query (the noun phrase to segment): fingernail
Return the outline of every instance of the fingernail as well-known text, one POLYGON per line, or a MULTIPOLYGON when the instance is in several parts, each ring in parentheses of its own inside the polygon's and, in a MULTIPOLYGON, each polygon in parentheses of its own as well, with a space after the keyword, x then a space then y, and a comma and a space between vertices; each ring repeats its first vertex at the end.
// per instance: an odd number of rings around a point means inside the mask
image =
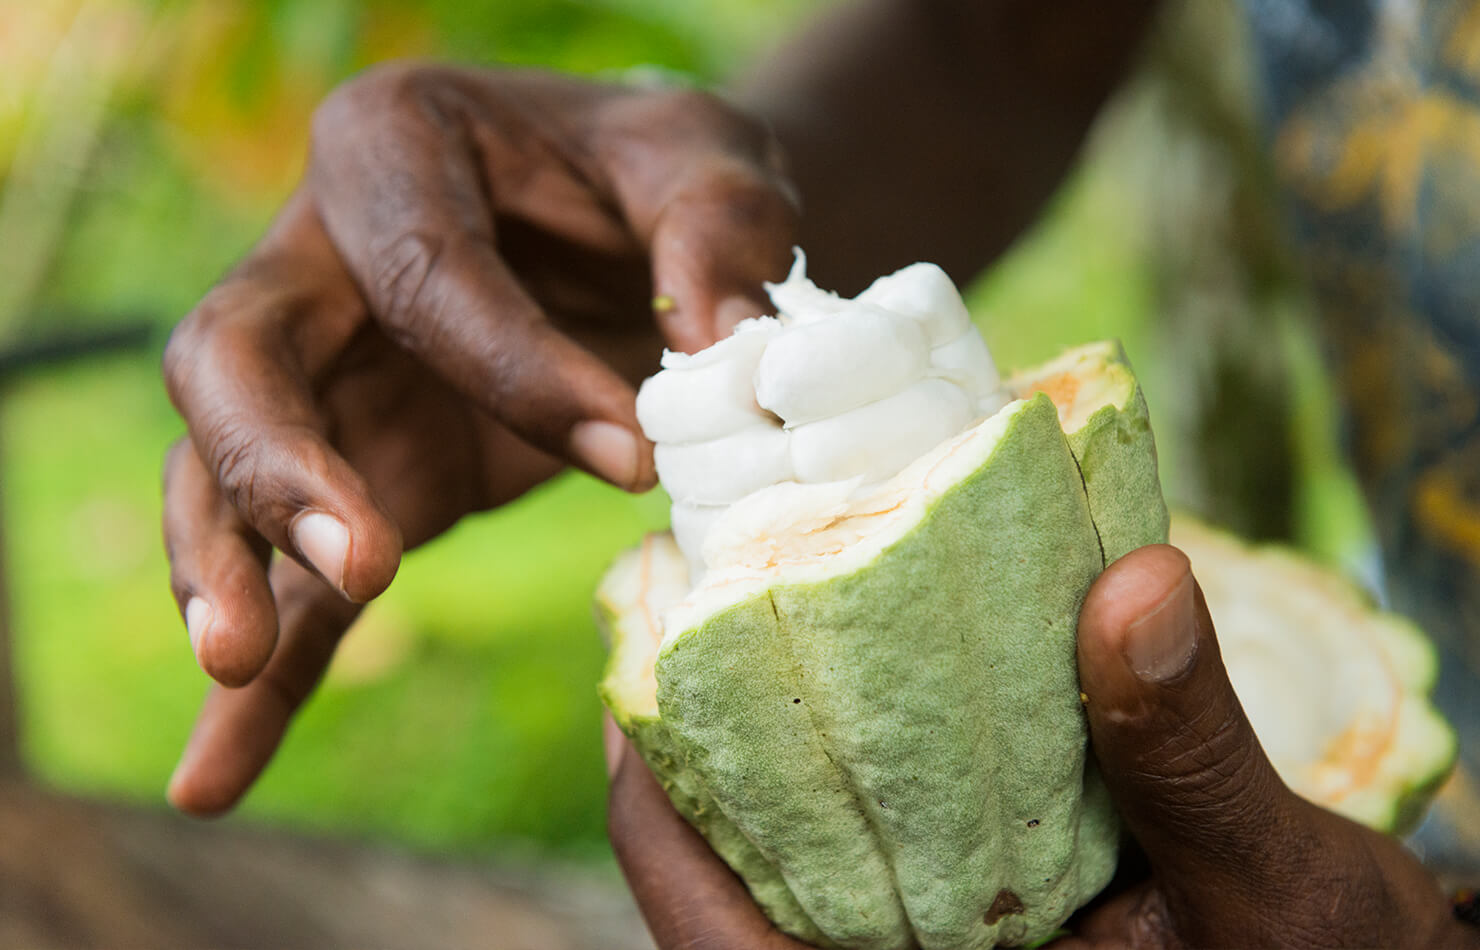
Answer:
POLYGON ((338 519, 321 512, 308 512, 297 516, 291 527, 291 538, 298 550, 315 568, 326 579, 343 592, 343 580, 349 544, 347 528, 338 519))
POLYGON ((603 477, 621 487, 636 488, 640 470, 640 445, 635 435, 623 426, 599 420, 588 420, 573 426, 569 439, 571 454, 603 477))
POLYGON ((212 609, 208 602, 198 596, 192 596, 187 603, 185 611, 185 620, 192 651, 198 658, 200 654, 201 644, 208 632, 213 613, 212 609))
POLYGON ((1188 572, 1159 604, 1129 625, 1122 648, 1128 663, 1139 678, 1149 682, 1161 682, 1172 678, 1188 668, 1195 652, 1196 636, 1192 575, 1188 572))

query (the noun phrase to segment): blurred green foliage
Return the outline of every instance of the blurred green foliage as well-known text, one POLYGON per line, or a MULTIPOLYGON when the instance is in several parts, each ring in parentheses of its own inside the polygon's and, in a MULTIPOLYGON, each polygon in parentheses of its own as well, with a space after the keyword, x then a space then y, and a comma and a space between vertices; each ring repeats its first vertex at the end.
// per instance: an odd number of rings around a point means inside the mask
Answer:
MULTIPOLYGON (((38 207, 66 217, 20 325, 20 335, 143 318, 165 331, 255 239, 297 173, 312 105, 338 81, 375 60, 405 56, 533 65, 590 73, 649 63, 714 80, 816 4, 798 0, 706 4, 614 2, 306 2, 271 0, 202 4, 117 1, 59 4, 47 12, 0 9, 0 36, 33 51, 0 107, 0 167, 11 190, 52 188, 51 169, 19 167, 29 141, 78 137, 50 76, 65 56, 82 54, 110 103, 75 192, 38 207), (119 31, 139 45, 118 49, 119 31)), ((518 839, 586 853, 601 848, 603 819, 596 681, 603 658, 587 602, 610 555, 667 520, 662 497, 628 498, 583 476, 569 476, 502 512, 473 521, 408 559, 391 593, 367 612, 317 696, 244 809, 248 814, 441 848, 480 849, 518 839)), ((175 616, 158 541, 158 465, 164 449, 182 431, 159 386, 155 354, 31 375, 8 389, 4 417, 4 500, 26 759, 38 774, 68 788, 157 802, 205 688, 175 616)))
MULTIPOLYGON (((81 52, 112 99, 74 194, 33 205, 66 218, 20 321, 18 337, 142 318, 165 332, 256 238, 298 173, 311 107, 338 81, 380 58, 413 56, 545 66, 588 73, 650 63, 714 80, 814 4, 801 0, 707 4, 612 2, 295 2, 157 3, 118 1, 61 4, 49 12, 0 9, 0 47, 53 48, 17 70, 17 97, 0 99, 0 184, 46 193, 58 177, 50 169, 21 167, 29 142, 78 137, 47 78, 61 57, 81 52), (121 30, 142 45, 119 51, 108 37, 121 30)), ((371 607, 244 811, 251 816, 446 849, 506 848, 518 841, 579 853, 599 853, 604 842, 597 680, 604 655, 591 619, 588 596, 613 553, 667 522, 661 495, 633 498, 575 474, 557 480, 508 510, 473 520, 407 560, 390 594, 371 607)), ((28 767, 65 788, 157 803, 207 684, 192 660, 170 596, 158 534, 158 466, 164 450, 183 431, 158 382, 157 352, 32 374, 8 387, 4 404, 4 502, 16 656, 28 767)))
MULTIPOLYGON (((0 92, 0 188, 42 196, 28 206, 62 221, 54 245, 36 249, 38 277, 14 335, 143 318, 165 331, 251 243, 295 179, 312 106, 336 82, 371 62, 394 56, 431 56, 483 63, 537 64, 589 74, 647 62, 714 80, 726 75, 820 4, 814 0, 417 0, 222 0, 209 4, 137 0, 74 0, 0 7, 0 60, 14 64, 15 87, 0 92), (69 44, 83 44, 84 61, 109 98, 72 191, 50 187, 65 177, 33 157, 50 136, 77 136, 52 78, 69 44)), ((603 655, 587 604, 599 572, 615 552, 667 521, 662 495, 632 498, 574 474, 501 511, 472 520, 407 559, 390 593, 370 608, 244 809, 246 815, 443 849, 482 850, 519 843, 581 855, 604 850, 597 679, 603 655)), ((27 762, 38 775, 71 789, 157 802, 207 684, 193 663, 170 596, 158 535, 158 466, 166 446, 183 431, 158 385, 157 352, 27 375, 6 388, 3 419, 4 513, 27 762)), ((1156 287, 1146 241, 1137 235, 1138 195, 1114 161, 1096 160, 1079 174, 1042 225, 973 291, 972 301, 1000 363, 1020 366, 1087 339, 1121 335, 1143 370, 1166 362, 1155 321, 1156 287)), ((1331 457, 1330 415, 1311 356, 1297 416, 1315 460, 1331 457)), ((1335 470, 1308 482, 1319 539, 1350 513, 1343 473, 1335 470)), ((1170 468, 1181 466, 1177 446, 1163 442, 1170 468)))

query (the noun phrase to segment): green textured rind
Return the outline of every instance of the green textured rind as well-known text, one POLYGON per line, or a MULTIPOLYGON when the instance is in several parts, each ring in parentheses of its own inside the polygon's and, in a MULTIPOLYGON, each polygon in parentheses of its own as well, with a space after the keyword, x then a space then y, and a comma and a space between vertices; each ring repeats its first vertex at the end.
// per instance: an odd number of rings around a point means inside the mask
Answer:
MULTIPOLYGON (((1017 408, 987 462, 936 500, 921 522, 866 566, 819 583, 781 585, 718 612, 669 642, 658 655, 658 703, 670 737, 723 812, 781 877, 815 929, 849 948, 974 948, 1027 943, 1046 937, 1107 882, 1114 868, 1117 828, 1105 791, 1086 767, 1086 730, 1075 673, 1074 634, 1079 605, 1104 563, 1081 477, 1049 399, 1039 396, 1017 408)), ((736 868, 755 892, 764 880, 736 868)), ((783 928, 801 936, 801 928, 772 915, 783 928)))
POLYGON ((1143 545, 1167 542, 1170 518, 1161 491, 1155 446, 1145 397, 1119 344, 1104 344, 1111 352, 1107 354, 1106 373, 1124 374, 1131 394, 1120 402, 1097 409, 1083 426, 1067 435, 1083 476, 1092 514, 1102 543, 1106 565, 1143 545))
POLYGON ((609 645, 609 659, 599 691, 605 705, 647 763, 679 813, 702 834, 716 853, 745 881, 753 897, 774 923, 807 942, 824 949, 837 946, 810 922, 776 869, 720 810, 698 776, 688 766, 670 732, 660 717, 631 712, 623 694, 618 657, 633 646, 627 638, 647 635, 645 631, 631 629, 632 618, 625 618, 613 605, 597 597, 596 619, 609 645))
POLYGON ((1087 345, 1071 352, 1078 357, 1078 373, 1110 388, 1115 394, 1081 425, 1066 434, 1083 476, 1092 514, 1102 543, 1107 566, 1140 546, 1167 542, 1170 518, 1161 491, 1155 445, 1145 398, 1122 347, 1114 341, 1087 345))

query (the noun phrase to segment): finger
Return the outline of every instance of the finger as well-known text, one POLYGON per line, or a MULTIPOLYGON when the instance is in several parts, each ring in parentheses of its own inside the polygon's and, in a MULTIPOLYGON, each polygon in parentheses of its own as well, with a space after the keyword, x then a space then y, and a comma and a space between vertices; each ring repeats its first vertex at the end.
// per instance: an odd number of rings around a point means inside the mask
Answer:
POLYGON ((803 950, 806 946, 777 932, 751 898, 743 884, 713 852, 698 833, 676 811, 644 762, 630 746, 623 752, 611 788, 608 819, 609 833, 617 859, 659 949, 701 946, 758 948, 764 950, 803 950))
POLYGON ((613 779, 620 767, 622 759, 628 746, 628 742, 609 711, 603 710, 603 748, 608 777, 613 779))
POLYGON ((606 137, 617 141, 599 148, 621 208, 651 253, 655 316, 671 346, 691 353, 728 334, 739 320, 774 312, 762 284, 785 278, 796 241, 799 209, 795 189, 784 175, 778 142, 763 126, 743 116, 715 96, 691 89, 629 100, 616 106, 606 137))
POLYGON ((1197 908, 1194 918, 1212 934, 1266 911, 1272 895, 1298 893, 1299 877, 1320 849, 1309 823, 1263 753, 1227 677, 1207 610, 1185 554, 1160 544, 1135 551, 1116 562, 1095 582, 1085 601, 1078 628, 1079 668, 1096 760, 1129 830, 1141 845, 1172 907, 1197 908))
POLYGON ((278 747, 290 721, 320 679, 341 636, 358 615, 360 606, 350 603, 294 561, 283 559, 273 564, 272 581, 281 631, 278 647, 262 673, 240 689, 212 687, 168 787, 168 799, 180 810, 203 817, 220 814, 232 808, 264 769, 278 747))
POLYGON ((1159 888, 1144 884, 1106 900, 1089 910, 1078 912, 1068 924, 1075 936, 1049 944, 1052 950, 1088 950, 1092 948, 1167 947, 1174 925, 1165 905, 1163 893, 1159 888))
POLYGON ((718 166, 698 170, 664 205, 651 240, 655 309, 661 328, 672 345, 692 352, 727 336, 740 320, 775 312, 763 290, 763 282, 784 280, 795 241, 795 212, 774 185, 751 174, 747 168, 718 166))
POLYGON ((316 116, 312 173, 325 221, 374 314, 395 340, 529 442, 625 489, 646 490, 656 482, 650 447, 636 423, 633 388, 605 363, 553 327, 498 254, 489 191, 522 187, 518 171, 507 184, 497 178, 499 164, 518 160, 499 154, 495 143, 479 141, 480 158, 495 166, 491 181, 479 165, 454 74, 401 69, 379 72, 341 88, 316 116))
POLYGON ((173 334, 165 354, 165 377, 172 400, 186 420, 199 454, 231 504, 271 544, 317 572, 346 597, 360 602, 374 597, 388 585, 398 566, 402 547, 399 529, 361 476, 331 445, 310 379, 312 362, 327 362, 359 324, 347 297, 346 278, 334 264, 326 238, 301 199, 297 199, 248 263, 211 292, 173 334))
POLYGON ((171 568, 171 588, 187 628, 192 650, 201 668, 220 683, 237 687, 255 676, 267 662, 277 639, 277 617, 266 573, 268 545, 223 498, 190 442, 183 439, 172 447, 165 461, 163 519, 164 541, 171 568))

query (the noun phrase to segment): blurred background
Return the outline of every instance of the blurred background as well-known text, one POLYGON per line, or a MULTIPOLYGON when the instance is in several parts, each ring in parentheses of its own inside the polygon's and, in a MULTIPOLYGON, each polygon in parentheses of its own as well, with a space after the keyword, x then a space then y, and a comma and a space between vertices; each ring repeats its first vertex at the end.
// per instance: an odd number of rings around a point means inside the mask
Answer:
MULTIPOLYGON (((159 384, 158 357, 168 330, 256 238, 300 173, 311 109, 336 83, 372 62, 409 55, 487 64, 536 64, 589 75, 649 63, 718 83, 824 5, 820 0, 208 0, 43 0, 0 5, 0 465, 10 642, 0 644, 0 694, 16 708, 19 761, 26 774, 58 793, 162 812, 164 787, 205 689, 170 597, 158 530, 160 457, 182 430, 159 384)), ((1021 366, 1093 337, 1121 336, 1145 379, 1172 499, 1257 536, 1287 538, 1360 572, 1370 546, 1358 495, 1337 451, 1331 396, 1305 323, 1306 297, 1291 273, 1252 128, 1248 79, 1235 10, 1220 2, 1172 4, 1144 65, 1099 126, 1084 161, 1037 227, 969 293, 999 364, 1021 366)), ((355 629, 274 762, 230 824, 363 841, 409 853, 570 868, 621 897, 605 844, 597 680, 604 654, 587 605, 598 574, 615 553, 667 520, 660 495, 632 498, 572 473, 503 511, 473 520, 407 559, 394 585, 355 629)))

